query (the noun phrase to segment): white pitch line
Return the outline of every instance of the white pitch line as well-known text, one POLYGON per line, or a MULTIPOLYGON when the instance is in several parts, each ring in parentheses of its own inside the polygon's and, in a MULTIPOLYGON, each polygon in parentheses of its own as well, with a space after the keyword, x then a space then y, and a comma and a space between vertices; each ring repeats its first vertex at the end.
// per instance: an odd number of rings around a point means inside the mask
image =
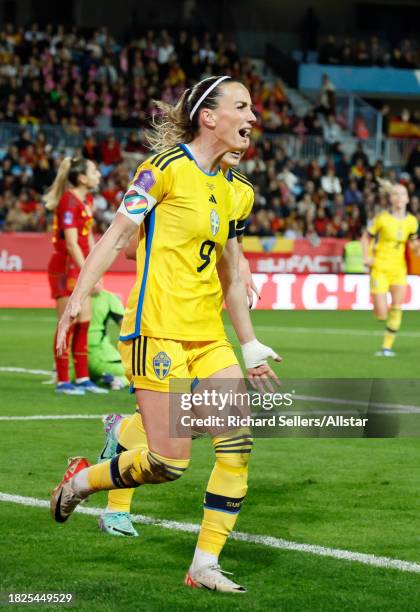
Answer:
POLYGON ((19 367, 0 366, 0 372, 23 373, 38 375, 51 375, 52 371, 51 370, 47 371, 48 370, 34 369, 30 369, 19 367))
MULTIPOLYGON (((334 335, 371 336, 383 336, 383 331, 378 330, 360 329, 328 328, 311 327, 289 326, 290 327, 274 325, 268 326, 255 324, 253 328, 263 331, 268 331, 272 333, 280 332, 283 333, 299 333, 303 334, 310 333, 316 333, 334 335)), ((49 322, 56 321, 56 317, 16 317, 9 315, 0 316, 0 321, 18 321, 49 322)), ((420 338, 420 332, 410 332, 402 330, 398 332, 398 337, 416 338, 420 338)), ((228 328, 233 328, 229 323, 224 326, 228 328)), ((283 312, 279 310, 278 313, 283 312)))
MULTIPOLYGON (((324 335, 365 336, 363 337, 373 336, 378 336, 382 337, 384 333, 383 331, 366 329, 367 330, 355 329, 331 328, 305 327, 296 327, 292 326, 288 327, 282 326, 275 326, 253 325, 256 330, 267 331, 273 334, 278 332, 283 333, 296 333, 300 334, 317 333, 324 335)), ((416 338, 420 338, 420 332, 412 332, 398 331, 398 337, 416 338)))
MULTIPOLYGON (((400 571, 414 573, 420 573, 420 564, 418 563, 369 554, 295 542, 269 536, 255 535, 242 532, 232 532, 231 538, 238 541, 249 543, 282 550, 286 550, 359 563, 383 569, 394 569, 400 571)), ((133 515, 133 522, 161 527, 161 528, 195 534, 199 532, 199 525, 150 517, 142 515, 133 515)), ((0 502, 12 503, 30 507, 49 508, 49 501, 37 498, 9 494, 0 492, 0 502)), ((79 506, 76 510, 78 513, 97 517, 103 513, 103 508, 79 506)))

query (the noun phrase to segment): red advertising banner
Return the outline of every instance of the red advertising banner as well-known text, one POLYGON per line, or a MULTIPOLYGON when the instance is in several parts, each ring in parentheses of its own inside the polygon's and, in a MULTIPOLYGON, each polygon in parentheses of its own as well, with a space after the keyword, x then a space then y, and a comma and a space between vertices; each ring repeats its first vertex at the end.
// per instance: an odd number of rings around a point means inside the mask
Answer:
MULTIPOLYGON (((47 270, 49 260, 53 251, 51 240, 51 235, 46 233, 0 233, 0 272, 43 271, 47 270)), ((110 271, 117 272, 133 272, 135 269, 135 262, 127 260, 123 253, 119 254, 110 271)))
MULTIPOLYGON (((261 299, 257 304, 257 309, 292 310, 368 310, 372 308, 370 298, 369 275, 319 274, 254 274, 254 280, 261 293, 261 299)), ((23 272, 0 272, 0 307, 54 307, 54 302, 50 297, 47 272, 23 272)), ((125 302, 134 283, 134 274, 126 273, 108 273, 104 280, 105 288, 120 295, 125 302)), ((420 310, 420 276, 408 276, 409 282, 403 308, 409 310, 420 310)))
MULTIPOLYGON (((244 237, 244 248, 253 273, 320 274, 337 274, 343 271, 343 253, 346 240, 342 239, 328 238, 320 239, 315 245, 308 239, 289 240, 277 237, 260 238, 254 237, 244 237)), ((0 233, 0 272, 43 271, 47 270, 48 262, 52 252, 51 235, 44 233, 0 233)), ((135 268, 134 262, 128 261, 122 252, 111 267, 111 272, 134 272, 135 268)), ((410 251, 408 259, 410 273, 420 274, 420 257, 416 257, 410 251)))

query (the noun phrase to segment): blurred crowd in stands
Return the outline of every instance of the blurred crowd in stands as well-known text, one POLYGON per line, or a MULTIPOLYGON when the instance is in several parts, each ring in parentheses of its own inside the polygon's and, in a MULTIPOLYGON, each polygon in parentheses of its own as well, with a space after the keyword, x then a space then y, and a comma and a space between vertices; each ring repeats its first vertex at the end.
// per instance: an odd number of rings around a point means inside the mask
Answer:
POLYGON ((322 162, 315 160, 307 163, 297 159, 290 159, 285 148, 274 144, 269 140, 265 140, 262 145, 257 146, 243 163, 243 169, 255 186, 255 206, 246 231, 248 235, 269 236, 280 234, 287 238, 320 237, 357 238, 370 219, 383 209, 388 208, 387 198, 379 193, 376 177, 380 177, 405 184, 410 194, 410 210, 420 219, 420 143, 412 150, 405 168, 400 174, 393 170, 385 170, 380 160, 371 163, 361 141, 350 156, 344 153, 340 144, 336 142, 331 146, 330 153, 322 162))
POLYGON ((199 37, 181 30, 173 39, 165 29, 158 33, 151 31, 125 45, 117 42, 104 27, 88 36, 74 27, 68 32, 61 26, 47 26, 43 31, 35 24, 26 30, 8 25, 0 34, 0 122, 58 125, 76 133, 84 125, 104 130, 115 128, 139 129, 147 125, 154 110, 153 99, 175 102, 186 87, 207 76, 227 73, 242 80, 250 90, 261 119, 261 129, 281 126, 290 130, 291 107, 280 84, 267 85, 248 60, 239 57, 235 43, 224 39, 223 33, 212 37, 208 32, 199 37))
POLYGON ((419 216, 420 176, 420 144, 413 149, 403 172, 385 171, 381 161, 371 162, 361 143, 351 155, 344 153, 339 143, 342 131, 335 109, 334 86, 324 79, 319 105, 301 119, 295 115, 281 82, 267 82, 249 59, 239 58, 235 44, 219 34, 215 36, 205 33, 199 38, 181 30, 174 40, 166 31, 150 32, 126 45, 118 44, 104 27, 87 36, 75 28, 67 32, 60 26, 40 29, 36 24, 25 30, 7 26, 0 34, 0 123, 20 123, 20 134, 8 147, 0 152, 0 231, 47 231, 52 221, 42 205, 42 195, 53 179, 62 155, 75 152, 51 146, 44 135, 43 125, 55 125, 84 138, 80 153, 98 163, 103 178, 100 189, 93 199, 97 232, 103 232, 110 224, 137 163, 148 154, 143 136, 154 110, 153 99, 175 102, 185 87, 206 76, 224 73, 239 77, 250 89, 258 118, 252 145, 242 164, 242 169, 255 185, 255 207, 246 229, 248 235, 299 237, 355 237, 373 214, 386 205, 384 198, 378 194, 375 178, 384 174, 392 180, 405 182, 410 192, 412 211, 419 216), (293 156, 285 143, 291 135, 299 140, 309 134, 327 145, 328 155, 305 163, 299 158, 298 149, 293 156), (122 139, 116 137, 117 128, 125 128, 127 132, 122 139))
MULTIPOLYGON (((327 156, 322 161, 314 159, 308 163, 288 156, 287 146, 282 144, 282 137, 270 138, 264 137, 251 146, 242 162, 242 169, 255 186, 255 206, 246 228, 246 234, 261 236, 283 235, 288 238, 310 237, 357 237, 369 218, 387 206, 386 197, 379 195, 376 177, 386 177, 395 182, 399 181, 406 185, 410 193, 411 211, 420 218, 420 141, 412 151, 403 172, 398 174, 395 170, 385 170, 381 161, 371 163, 361 141, 352 155, 345 154, 338 142, 332 143, 327 156)), ((22 129, 19 139, 11 145, 0 163, 0 229, 4 231, 47 231, 52 221, 41 202, 42 194, 54 178, 61 156, 54 152, 40 132, 33 142, 27 129, 22 129)), ((94 196, 94 214, 97 232, 105 231, 115 214, 137 162, 130 156, 126 157, 119 144, 112 135, 98 146, 92 136, 86 139, 82 150, 87 157, 98 160, 103 177, 100 189, 94 196)))
POLYGON ((346 38, 340 41, 331 33, 318 47, 317 63, 329 65, 362 66, 374 66, 399 68, 408 69, 415 69, 420 67, 420 49, 416 43, 409 39, 404 39, 396 46, 392 46, 386 41, 381 39, 377 36, 373 36, 366 40, 362 39, 357 40, 350 38, 346 38))

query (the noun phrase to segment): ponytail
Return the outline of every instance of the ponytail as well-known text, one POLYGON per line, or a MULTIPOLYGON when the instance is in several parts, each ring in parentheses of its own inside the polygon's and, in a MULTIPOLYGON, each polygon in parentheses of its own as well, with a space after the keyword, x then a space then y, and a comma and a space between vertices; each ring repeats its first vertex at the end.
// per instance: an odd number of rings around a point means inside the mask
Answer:
POLYGON ((188 113, 188 100, 191 90, 186 89, 175 106, 173 106, 165 102, 155 100, 154 103, 160 112, 153 116, 152 123, 152 130, 147 132, 146 137, 148 143, 151 149, 157 153, 161 152, 180 143, 188 143, 192 141, 196 133, 188 113))
POLYGON ((76 188, 78 184, 78 178, 80 174, 86 174, 87 170, 87 160, 82 157, 65 157, 60 164, 56 177, 43 199, 45 203, 46 208, 51 211, 56 208, 66 188, 68 181, 76 188))
POLYGON ((45 203, 46 208, 51 211, 56 208, 64 192, 65 191, 71 164, 71 157, 65 157, 60 164, 56 177, 54 181, 43 198, 45 203))
POLYGON ((390 195, 393 187, 393 185, 390 180, 379 178, 381 177, 377 177, 376 179, 379 185, 379 192, 383 195, 390 195))

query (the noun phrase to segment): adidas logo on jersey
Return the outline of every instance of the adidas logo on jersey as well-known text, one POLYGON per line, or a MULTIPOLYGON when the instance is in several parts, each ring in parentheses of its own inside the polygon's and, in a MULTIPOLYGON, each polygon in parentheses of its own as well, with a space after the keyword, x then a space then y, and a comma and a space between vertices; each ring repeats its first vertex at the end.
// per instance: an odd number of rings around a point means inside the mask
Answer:
POLYGON ((209 198, 209 202, 214 204, 218 204, 217 203, 215 196, 212 194, 209 198))

